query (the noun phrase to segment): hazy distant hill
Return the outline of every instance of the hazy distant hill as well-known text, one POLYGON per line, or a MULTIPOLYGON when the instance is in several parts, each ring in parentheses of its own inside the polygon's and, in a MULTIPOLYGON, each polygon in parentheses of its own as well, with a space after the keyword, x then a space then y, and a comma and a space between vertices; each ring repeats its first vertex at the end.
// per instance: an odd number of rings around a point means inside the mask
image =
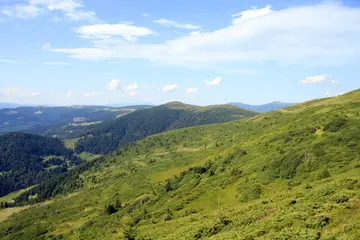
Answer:
MULTIPOLYGON (((147 107, 148 106, 133 106, 117 108, 98 106, 81 106, 59 107, 45 107, 39 106, 37 107, 28 107, 8 108, 0 110, 0 132, 21 131, 33 132, 35 133, 42 134, 47 132, 47 128, 54 125, 59 125, 68 127, 64 130, 71 131, 86 126, 96 124, 105 120, 110 120, 128 113, 147 107)), ((62 129, 57 129, 60 134, 62 129)))
POLYGON ((284 108, 290 106, 297 104, 295 103, 291 103, 277 102, 273 102, 261 105, 252 105, 240 103, 232 102, 234 103, 229 103, 229 104, 242 108, 259 112, 267 112, 284 108))
POLYGON ((20 104, 10 103, 0 103, 0 110, 6 108, 15 108, 21 106, 20 104))
POLYGON ((106 154, 116 149, 120 146, 132 142, 136 141, 150 135, 173 129, 208 124, 232 121, 242 118, 255 116, 257 113, 230 105, 223 105, 203 107, 189 105, 178 102, 173 102, 167 104, 137 111, 117 119, 110 121, 104 122, 95 126, 90 130, 84 133, 83 137, 77 142, 75 148, 78 153, 85 151, 97 154, 106 154))

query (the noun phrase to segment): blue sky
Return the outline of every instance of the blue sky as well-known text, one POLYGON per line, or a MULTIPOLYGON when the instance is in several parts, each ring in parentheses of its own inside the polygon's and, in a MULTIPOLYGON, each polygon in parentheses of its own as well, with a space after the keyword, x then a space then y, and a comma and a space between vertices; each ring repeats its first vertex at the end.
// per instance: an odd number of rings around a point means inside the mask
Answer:
POLYGON ((193 104, 205 105, 235 102, 258 104, 274 101, 296 102, 336 95, 359 88, 360 32, 360 4, 357 0, 347 1, 306 1, 302 0, 252 1, 227 0, 223 1, 197 0, 170 1, 68 0, 0 0, 0 102, 65 105, 78 104, 119 104, 148 103, 159 104, 175 100, 193 104))

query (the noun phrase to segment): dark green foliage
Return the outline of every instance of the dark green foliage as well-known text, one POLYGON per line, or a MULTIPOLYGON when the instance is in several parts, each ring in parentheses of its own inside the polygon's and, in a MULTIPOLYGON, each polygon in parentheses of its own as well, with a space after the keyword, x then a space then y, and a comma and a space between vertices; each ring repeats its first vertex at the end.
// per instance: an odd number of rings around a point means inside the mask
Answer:
POLYGON ((280 160, 273 160, 270 165, 269 167, 270 175, 274 178, 282 178, 289 179, 293 178, 296 174, 296 170, 298 166, 303 162, 302 158, 296 155, 289 155, 280 160))
POLYGON ((105 209, 106 214, 110 215, 117 212, 118 210, 114 205, 110 204, 106 206, 105 209))
POLYGON ((336 132, 347 123, 346 119, 339 117, 335 119, 330 122, 323 127, 324 131, 336 132))
MULTIPOLYGON (((30 190, 23 193, 14 199, 16 205, 22 205, 39 202, 52 198, 58 195, 63 195, 71 192, 84 186, 82 178, 80 178, 80 174, 89 169, 93 167, 96 169, 104 158, 99 158, 91 162, 85 162, 74 168, 58 175, 54 175, 50 176, 47 180, 42 182, 30 190), (37 197, 29 200, 29 196, 33 196, 36 195, 37 197)), ((121 204, 120 200, 118 200, 120 203, 116 202, 117 205, 121 204)))
POLYGON ((318 179, 322 179, 330 177, 330 174, 327 168, 326 168, 321 171, 320 172, 318 176, 318 179))
POLYGON ((243 202, 246 202, 254 200, 260 198, 261 194, 261 188, 260 184, 252 183, 240 183, 237 190, 240 195, 239 199, 243 202))
POLYGON ((77 165, 81 163, 80 159, 74 155, 72 151, 64 147, 63 143, 58 139, 39 136, 21 133, 10 133, 0 136, 0 174, 0 196, 3 196, 11 192, 31 186, 47 180, 54 176, 59 175, 67 171, 67 167, 69 167, 62 159, 70 160, 70 165, 77 165), (51 158, 49 162, 45 162, 43 156, 57 156, 51 158), (47 169, 51 165, 58 165, 54 168, 47 169))

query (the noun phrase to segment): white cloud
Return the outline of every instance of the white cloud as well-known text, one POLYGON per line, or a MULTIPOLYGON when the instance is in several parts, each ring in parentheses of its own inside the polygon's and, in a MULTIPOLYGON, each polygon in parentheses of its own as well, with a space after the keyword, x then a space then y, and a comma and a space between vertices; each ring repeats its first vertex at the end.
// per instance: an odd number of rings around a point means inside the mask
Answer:
POLYGON ((145 17, 150 17, 151 15, 152 14, 146 13, 141 14, 145 17))
POLYGON ((69 63, 65 62, 44 62, 44 65, 61 65, 59 66, 64 65, 62 66, 66 65, 69 65, 69 63))
POLYGON ((201 35, 201 32, 199 31, 194 31, 190 33, 190 36, 197 36, 201 35))
POLYGON ((148 29, 149 28, 135 26, 127 24, 119 23, 121 24, 102 24, 88 25, 72 29, 77 33, 81 35, 82 37, 87 38, 103 39, 119 36, 126 40, 136 40, 137 38, 154 34, 152 30, 148 29))
POLYGON ((197 88, 189 88, 185 91, 188 93, 197 93, 199 89, 197 88))
POLYGON ((18 61, 6 59, 0 59, 0 63, 4 63, 17 64, 18 62, 18 61))
POLYGON ((189 24, 184 24, 171 20, 167 20, 169 19, 161 18, 163 19, 155 20, 154 22, 167 27, 171 27, 183 29, 200 29, 200 26, 189 24))
POLYGON ((110 61, 107 63, 112 64, 122 64, 125 62, 117 61, 110 61))
POLYGON ((31 92, 31 96, 40 96, 42 94, 39 92, 31 92))
POLYGON ((135 96, 136 96, 136 91, 133 91, 128 94, 132 97, 135 96))
POLYGON ((164 86, 161 90, 161 91, 166 92, 171 92, 176 90, 177 89, 177 85, 175 84, 168 84, 164 86))
POLYGON ((268 5, 263 8, 259 9, 255 7, 252 7, 252 8, 241 12, 237 14, 233 14, 232 17, 234 18, 233 20, 233 24, 237 24, 242 22, 248 20, 264 16, 272 12, 271 6, 269 5, 268 5))
MULTIPOLYGON (((73 58, 89 60, 142 59, 168 64, 175 64, 192 67, 201 66, 217 66, 230 63, 240 66, 244 61, 248 64, 271 61, 286 64, 321 64, 325 65, 334 64, 343 64, 349 60, 356 61, 360 56, 360 24, 360 8, 346 6, 332 2, 322 3, 322 4, 303 6, 293 6, 279 10, 273 10, 269 14, 260 13, 254 14, 261 9, 249 9, 253 14, 243 14, 238 18, 242 20, 223 28, 193 36, 184 36, 158 43, 146 43, 130 42, 114 39, 100 39, 92 42, 93 46, 86 48, 57 48, 52 50, 56 52, 67 53, 73 58)), ((105 36, 130 36, 130 38, 136 37, 140 34, 128 34, 121 32, 116 34, 105 32, 105 36)), ((87 36, 104 36, 103 31, 90 31, 90 33, 83 33, 87 36)), ((139 35, 150 34, 151 30, 146 30, 139 35)), ((265 7, 269 13, 271 7, 265 7)))
POLYGON ((103 94, 99 92, 88 92, 90 93, 85 93, 84 95, 85 97, 89 97, 102 96, 103 94))
MULTIPOLYGON (((55 12, 59 12, 63 14, 63 17, 72 20, 85 20, 93 22, 98 21, 95 13, 91 11, 83 10, 84 8, 82 1, 78 0, 28 0, 23 4, 17 4, 0 9, 0 13, 8 17, 15 18, 20 18, 24 19, 29 18, 34 18, 46 13, 55 12)), ((62 18, 57 17, 58 20, 62 18)))
POLYGON ((331 80, 331 84, 339 84, 339 81, 335 80, 331 80))
POLYGON ((107 89, 110 90, 117 90, 120 84, 120 81, 116 79, 112 79, 107 85, 107 89))
POLYGON ((329 92, 327 91, 326 90, 325 95, 329 97, 330 96, 331 96, 333 95, 329 92))
POLYGON ((69 91, 66 93, 66 97, 69 98, 73 97, 77 95, 77 93, 73 91, 69 91))
POLYGON ((138 84, 134 83, 135 84, 131 84, 124 87, 125 92, 126 91, 133 92, 138 89, 139 85, 138 87, 138 84))
POLYGON ((211 86, 215 85, 219 85, 222 81, 222 78, 220 77, 218 77, 210 81, 206 81, 206 80, 204 81, 206 85, 211 86))
POLYGON ((318 76, 313 76, 307 77, 299 82, 301 84, 311 84, 323 82, 328 79, 327 78, 331 75, 316 75, 318 76))
POLYGON ((6 98, 23 98, 36 97, 41 95, 41 93, 37 91, 32 91, 23 89, 19 87, 8 87, 10 88, 6 88, 1 91, 1 95, 6 98))

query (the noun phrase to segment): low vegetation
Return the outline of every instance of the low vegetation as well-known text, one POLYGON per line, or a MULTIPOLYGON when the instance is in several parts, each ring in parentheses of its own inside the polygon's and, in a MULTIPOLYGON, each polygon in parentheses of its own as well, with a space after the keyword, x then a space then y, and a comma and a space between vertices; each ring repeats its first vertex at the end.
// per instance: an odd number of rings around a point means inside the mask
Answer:
POLYGON ((63 182, 63 186, 81 180, 82 185, 64 194, 55 195, 51 203, 45 206, 33 206, 6 219, 0 225, 0 239, 199 239, 357 239, 360 234, 360 100, 360 90, 336 98, 320 100, 291 107, 284 110, 262 114, 249 119, 243 119, 232 122, 180 129, 150 136, 137 142, 126 145, 75 175, 73 179, 63 182))

